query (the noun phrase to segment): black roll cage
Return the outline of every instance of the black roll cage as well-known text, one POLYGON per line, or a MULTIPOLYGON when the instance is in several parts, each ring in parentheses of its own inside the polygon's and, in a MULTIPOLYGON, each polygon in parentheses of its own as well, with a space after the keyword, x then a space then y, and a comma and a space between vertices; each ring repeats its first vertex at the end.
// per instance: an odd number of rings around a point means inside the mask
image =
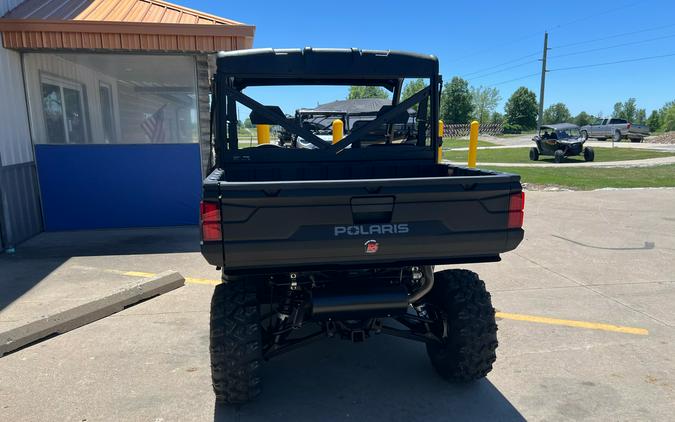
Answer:
POLYGON ((212 89, 212 145, 216 156, 215 165, 222 168, 229 161, 282 161, 392 160, 416 159, 436 161, 441 139, 433 135, 438 133, 441 77, 438 73, 438 63, 435 57, 410 53, 357 50, 317 49, 306 48, 302 50, 252 50, 218 54, 218 71, 214 77, 212 89), (264 105, 243 93, 243 89, 250 86, 279 86, 283 85, 340 85, 381 86, 393 93, 392 106, 381 111, 374 119, 351 131, 341 140, 335 144, 329 144, 301 125, 297 119, 288 117, 277 107, 264 105), (236 102, 246 106, 267 123, 279 126, 313 144, 317 149, 304 151, 279 148, 238 148, 236 102), (387 134, 391 134, 395 119, 416 104, 420 104, 417 119, 419 129, 417 141, 413 146, 417 147, 414 152, 409 148, 396 147, 388 148, 346 148, 382 125, 388 125, 387 134), (399 101, 404 78, 429 78, 429 85, 403 101, 399 101), (432 133, 430 146, 425 145, 427 129, 432 133), (430 116, 426 116, 427 106, 430 102, 430 116))

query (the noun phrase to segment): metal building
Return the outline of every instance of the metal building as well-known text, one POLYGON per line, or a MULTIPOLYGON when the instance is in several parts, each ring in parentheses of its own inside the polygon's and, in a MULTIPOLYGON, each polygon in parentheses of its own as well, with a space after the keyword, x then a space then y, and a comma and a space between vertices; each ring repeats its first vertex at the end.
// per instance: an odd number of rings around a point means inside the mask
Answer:
POLYGON ((252 47, 254 27, 157 0, 0 0, 0 30, 3 46, 0 50, 0 239, 0 249, 12 247, 40 231, 195 224, 197 220, 200 183, 208 158, 210 53, 252 47))

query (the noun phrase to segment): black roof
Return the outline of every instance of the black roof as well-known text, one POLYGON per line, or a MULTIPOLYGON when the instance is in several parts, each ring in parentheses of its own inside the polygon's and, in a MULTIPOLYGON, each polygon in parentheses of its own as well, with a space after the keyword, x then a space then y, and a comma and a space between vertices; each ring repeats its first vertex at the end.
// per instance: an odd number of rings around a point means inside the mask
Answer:
POLYGON ((541 128, 542 129, 548 128, 556 130, 578 129, 579 129, 579 126, 569 123, 557 123, 559 124, 542 125, 541 128))
POLYGON ((297 111, 304 112, 329 111, 342 112, 350 114, 369 113, 377 113, 384 105, 391 105, 391 99, 369 98, 365 98, 363 99, 359 99, 337 100, 332 102, 319 105, 315 108, 309 109, 301 109, 297 111))
POLYGON ((318 84, 333 85, 379 85, 392 89, 402 78, 430 78, 438 73, 438 59, 434 56, 407 52, 352 49, 315 49, 307 47, 303 49, 257 49, 220 52, 217 59, 218 73, 234 77, 236 86, 240 88, 247 86, 266 85, 318 84))

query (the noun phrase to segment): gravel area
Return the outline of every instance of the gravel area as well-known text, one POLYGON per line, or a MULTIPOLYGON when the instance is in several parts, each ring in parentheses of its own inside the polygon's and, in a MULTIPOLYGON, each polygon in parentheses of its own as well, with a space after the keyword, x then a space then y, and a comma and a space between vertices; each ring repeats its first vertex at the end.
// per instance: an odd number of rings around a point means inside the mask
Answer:
POLYGON ((645 139, 646 143, 669 144, 675 144, 675 131, 671 131, 662 134, 650 136, 645 139))

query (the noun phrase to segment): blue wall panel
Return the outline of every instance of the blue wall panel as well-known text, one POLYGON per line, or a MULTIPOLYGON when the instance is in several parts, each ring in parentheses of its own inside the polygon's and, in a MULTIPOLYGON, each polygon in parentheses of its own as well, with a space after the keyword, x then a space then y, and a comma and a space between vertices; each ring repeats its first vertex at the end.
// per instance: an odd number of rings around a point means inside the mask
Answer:
POLYGON ((190 225, 198 223, 201 182, 199 144, 152 144, 148 145, 35 145, 36 159, 45 220, 45 229, 49 231, 85 229, 190 225))

